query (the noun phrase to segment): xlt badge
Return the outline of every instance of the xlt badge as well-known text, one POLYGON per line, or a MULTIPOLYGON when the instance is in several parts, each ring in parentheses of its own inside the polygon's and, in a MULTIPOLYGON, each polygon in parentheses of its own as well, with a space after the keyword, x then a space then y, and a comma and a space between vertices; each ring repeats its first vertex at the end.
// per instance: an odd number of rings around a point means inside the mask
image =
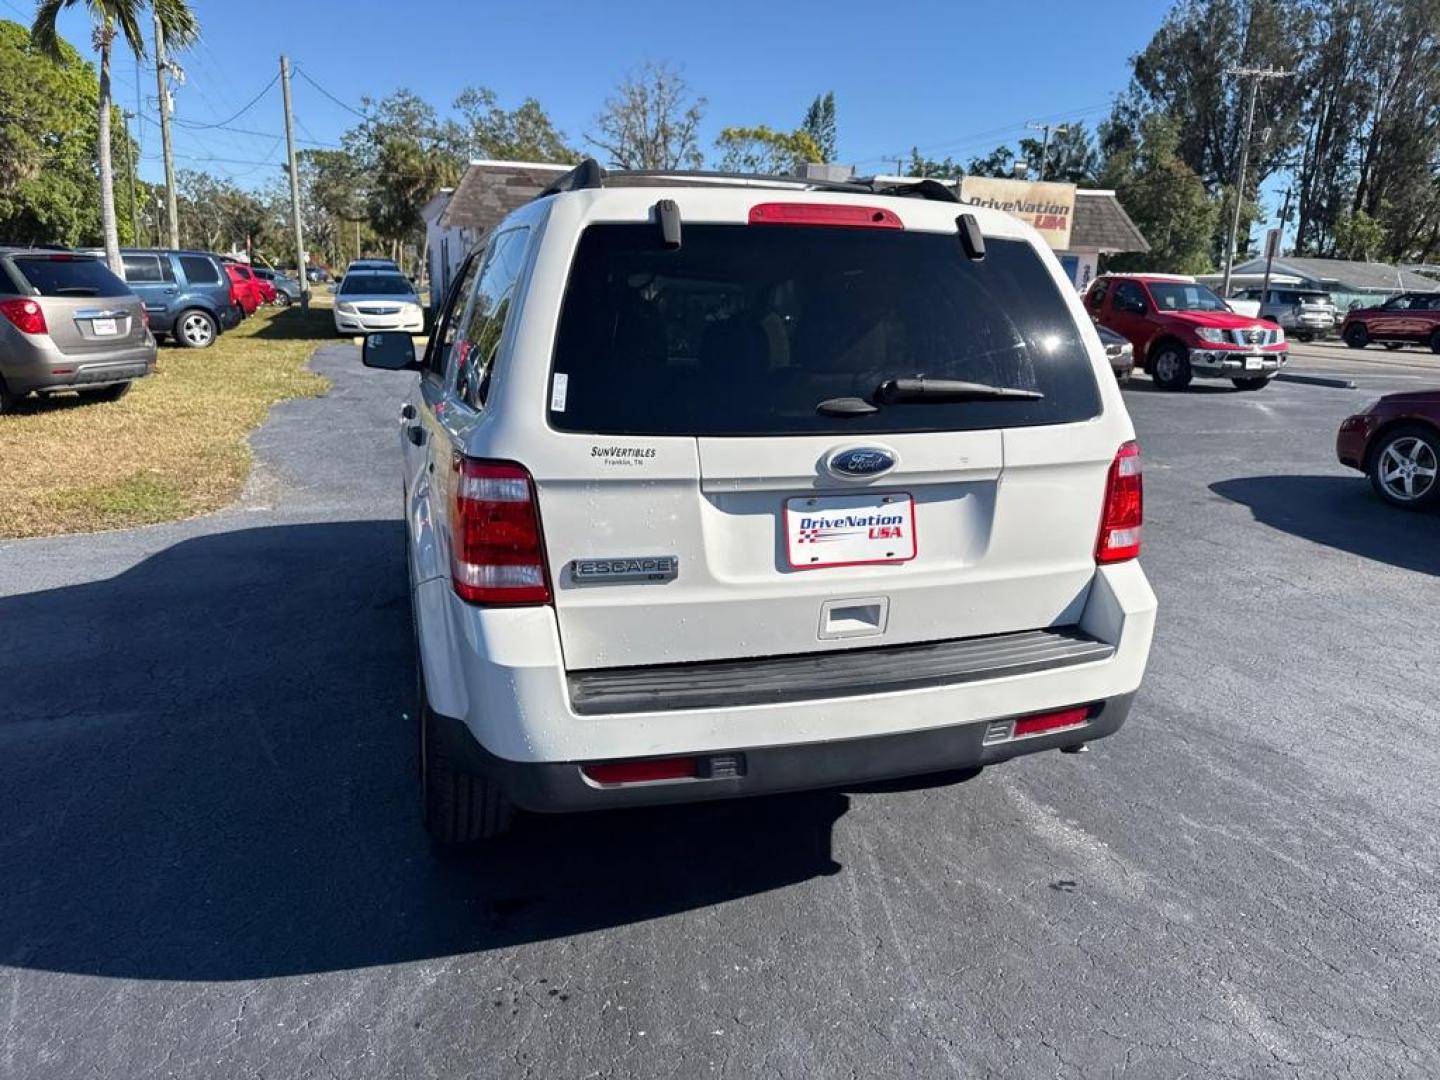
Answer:
POLYGON ((674 579, 678 573, 678 556, 673 555, 591 558, 578 558, 571 563, 572 580, 580 584, 590 584, 612 582, 666 581, 674 579))

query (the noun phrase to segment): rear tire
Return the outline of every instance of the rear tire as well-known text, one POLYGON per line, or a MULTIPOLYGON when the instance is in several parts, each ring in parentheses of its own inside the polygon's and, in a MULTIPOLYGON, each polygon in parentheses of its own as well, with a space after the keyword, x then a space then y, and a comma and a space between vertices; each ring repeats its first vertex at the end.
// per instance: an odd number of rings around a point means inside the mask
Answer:
POLYGON ((1150 359, 1150 369, 1153 381, 1162 389, 1172 391, 1184 390, 1192 381, 1192 369, 1186 352, 1180 345, 1167 343, 1150 359))
POLYGON ((1440 328, 1432 333, 1429 341, 1429 345, 1433 353, 1440 354, 1440 328))
POLYGON ((174 337, 177 343, 186 348, 201 349, 211 346, 218 334, 218 326, 213 316, 200 309, 188 309, 177 316, 174 333, 174 337))
POLYGON ((1409 510, 1424 510, 1440 505, 1440 431, 1417 424, 1405 424, 1386 431, 1375 443, 1367 462, 1367 470, 1376 493, 1390 505, 1409 510), (1412 466, 1408 477, 1404 476, 1406 462, 1412 466))
POLYGON ((292 301, 288 294, 283 292, 278 292, 274 302, 275 306, 283 308, 290 306, 292 301))
POLYGON ((1364 348, 1370 343, 1370 336, 1364 324, 1356 323, 1346 328, 1342 336, 1345 343, 1348 347, 1359 349, 1364 348))
POLYGON ((1258 391, 1263 389, 1268 385, 1271 380, 1269 377, 1253 377, 1249 378, 1235 378, 1231 380, 1236 388, 1242 391, 1258 391))
POLYGON ((132 383, 128 381, 90 390, 80 390, 80 396, 87 401, 100 402, 115 402, 124 397, 131 389, 132 383))
POLYGON ((0 379, 0 415, 5 415, 13 412, 20 399, 20 395, 13 394, 8 388, 2 379, 0 379))

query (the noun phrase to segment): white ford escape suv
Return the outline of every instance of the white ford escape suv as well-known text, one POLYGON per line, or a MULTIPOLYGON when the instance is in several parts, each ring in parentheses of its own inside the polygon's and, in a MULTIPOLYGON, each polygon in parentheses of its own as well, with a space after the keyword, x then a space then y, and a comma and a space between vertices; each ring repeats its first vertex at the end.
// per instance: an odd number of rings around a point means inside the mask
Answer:
POLYGON ((371 333, 363 345, 366 365, 420 372, 400 422, 410 571, 418 652, 423 803, 427 826, 439 842, 473 841, 502 831, 514 809, 559 811, 722 798, 839 785, 985 765, 1027 752, 1078 747, 1120 727, 1146 665, 1157 602, 1140 568, 1141 476, 1132 427, 1096 333, 1056 262, 1029 227, 1000 212, 960 206, 943 186, 610 173, 588 161, 497 226, 459 272, 420 360, 407 333, 371 333))

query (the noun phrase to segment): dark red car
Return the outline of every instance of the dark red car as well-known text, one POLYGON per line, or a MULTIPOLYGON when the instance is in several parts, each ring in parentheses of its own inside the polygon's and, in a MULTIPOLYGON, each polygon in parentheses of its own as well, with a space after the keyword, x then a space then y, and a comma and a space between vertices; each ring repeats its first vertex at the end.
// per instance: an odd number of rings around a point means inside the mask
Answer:
POLYGON ((1440 291, 1402 293, 1387 300, 1379 306, 1353 310, 1346 315, 1341 330, 1341 338, 1352 348, 1363 348, 1371 342, 1380 342, 1392 347, 1409 343, 1428 344, 1434 353, 1440 353, 1440 291))
POLYGON ((1275 323, 1235 313, 1216 293, 1192 278, 1170 274, 1102 274, 1090 287, 1083 302, 1095 321, 1127 338, 1133 345, 1136 365, 1150 375, 1158 387, 1169 390, 1182 390, 1195 378, 1228 378, 1239 390, 1262 390, 1286 363, 1289 354, 1283 330, 1275 323))
POLYGON ((1367 473, 1378 495, 1393 506, 1418 510, 1440 505, 1440 389, 1395 393, 1381 398, 1366 410, 1343 420, 1337 436, 1337 456, 1342 464, 1367 473))

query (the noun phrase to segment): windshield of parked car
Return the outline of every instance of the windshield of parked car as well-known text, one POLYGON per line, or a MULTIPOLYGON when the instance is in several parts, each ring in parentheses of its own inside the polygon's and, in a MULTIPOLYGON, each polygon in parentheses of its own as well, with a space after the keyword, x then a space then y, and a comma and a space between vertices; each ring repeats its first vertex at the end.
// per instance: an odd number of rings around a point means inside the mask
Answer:
POLYGON ((397 274, 366 273, 347 275, 340 287, 340 295, 359 295, 402 296, 413 295, 414 287, 406 278, 397 274))
POLYGON ((1224 301, 1208 287, 1197 283, 1153 281, 1146 282, 1151 295, 1159 310, 1164 311, 1224 311, 1229 310, 1224 301))
POLYGON ((130 289, 98 259, 68 256, 20 256, 13 259, 13 265, 36 296, 115 297, 129 295, 130 289))
POLYGON ((984 261, 969 259, 955 235, 894 230, 686 224, 680 248, 666 249, 654 225, 598 224, 585 229, 572 267, 554 352, 550 421, 556 429, 601 434, 746 435, 964 430, 1069 422, 1096 416, 1101 406, 1092 366, 1069 308, 1040 254, 1026 242, 989 238, 984 261), (886 380, 918 377, 1032 391, 1044 396, 1025 400, 920 400, 837 416, 816 406, 842 398, 872 399, 886 380))

